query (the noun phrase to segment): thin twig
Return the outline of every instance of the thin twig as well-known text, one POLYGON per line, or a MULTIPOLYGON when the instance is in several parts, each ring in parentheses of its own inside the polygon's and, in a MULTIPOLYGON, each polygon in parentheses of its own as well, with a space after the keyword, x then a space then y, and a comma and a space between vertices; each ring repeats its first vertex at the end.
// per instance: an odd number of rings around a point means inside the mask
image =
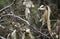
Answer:
POLYGON ((14 3, 12 3, 9 5, 1 9, 0 12, 1 12, 12 6, 14 4, 15 0, 12 2, 14 3))
POLYGON ((29 25, 31 24, 26 20, 16 15, 12 14, 7 14, 8 16, 12 16, 21 20, 25 22, 29 25))

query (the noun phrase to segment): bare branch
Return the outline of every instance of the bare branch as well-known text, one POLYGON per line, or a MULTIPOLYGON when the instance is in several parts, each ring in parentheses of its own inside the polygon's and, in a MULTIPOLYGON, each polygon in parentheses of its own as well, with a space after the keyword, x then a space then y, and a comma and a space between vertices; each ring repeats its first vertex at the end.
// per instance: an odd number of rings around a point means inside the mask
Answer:
POLYGON ((16 15, 12 14, 7 14, 8 16, 12 16, 21 20, 25 22, 29 25, 31 24, 26 20, 16 15))
POLYGON ((15 0, 12 2, 14 3, 12 3, 9 5, 1 9, 0 12, 1 12, 12 6, 14 4, 15 0))

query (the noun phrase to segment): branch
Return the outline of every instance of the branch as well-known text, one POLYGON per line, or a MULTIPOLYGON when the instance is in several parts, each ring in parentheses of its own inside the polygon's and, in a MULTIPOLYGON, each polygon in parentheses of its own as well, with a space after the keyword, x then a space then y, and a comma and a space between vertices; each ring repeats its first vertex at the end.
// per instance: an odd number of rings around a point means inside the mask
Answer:
POLYGON ((27 24, 28 24, 28 27, 32 30, 34 31, 32 32, 38 32, 36 33, 41 34, 49 38, 50 38, 50 37, 38 30, 34 27, 32 26, 34 25, 30 25, 30 23, 26 20, 16 15, 12 14, 7 14, 4 16, 11 16, 19 19, 23 21, 27 24))
POLYGON ((23 21, 29 25, 31 24, 26 20, 16 15, 12 14, 7 14, 7 16, 12 16, 19 19, 23 21))
POLYGON ((14 3, 12 3, 9 5, 1 9, 0 12, 1 12, 12 6, 14 4, 15 0, 12 2, 14 3))

